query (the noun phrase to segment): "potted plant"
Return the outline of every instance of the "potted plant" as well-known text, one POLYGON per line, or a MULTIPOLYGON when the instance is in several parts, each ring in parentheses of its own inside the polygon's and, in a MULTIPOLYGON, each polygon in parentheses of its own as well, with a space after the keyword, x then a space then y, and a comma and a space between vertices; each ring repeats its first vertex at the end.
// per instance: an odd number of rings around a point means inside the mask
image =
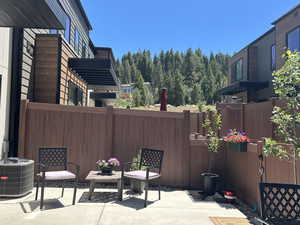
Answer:
POLYGON ((228 148, 234 150, 238 152, 247 152, 247 145, 250 141, 249 137, 245 135, 247 134, 246 133, 241 131, 237 131, 236 129, 231 129, 228 134, 224 139, 224 141, 228 143, 228 148))
MULTIPOLYGON (((130 185, 132 192, 139 194, 142 194, 144 190, 145 186, 145 183, 142 181, 138 180, 130 179, 130 185)), ((145 170, 145 168, 140 168, 139 166, 141 158, 141 153, 139 150, 139 153, 133 158, 132 163, 130 169, 131 171, 140 170, 145 170)))
MULTIPOLYGON (((220 150, 221 140, 219 136, 219 131, 221 130, 222 120, 221 114, 216 110, 214 109, 208 109, 206 113, 206 118, 204 121, 203 127, 206 129, 207 133, 206 137, 208 149, 208 151, 212 153, 216 153, 220 150)), ((221 177, 217 174, 212 172, 213 168, 213 164, 214 156, 210 155, 209 158, 209 167, 208 171, 201 174, 204 178, 204 191, 206 195, 214 195, 216 191, 218 178, 221 177)))
POLYGON ((108 160, 99 160, 96 162, 97 166, 97 167, 101 172, 101 174, 106 175, 111 175, 112 173, 113 168, 121 165, 120 164, 120 163, 118 159, 116 158, 111 158, 108 160))
POLYGON ((276 140, 269 138, 265 138, 264 150, 264 154, 267 156, 271 155, 280 159, 284 159, 292 162, 293 168, 293 175, 294 183, 298 185, 297 174, 297 162, 300 157, 300 141, 299 134, 296 130, 300 128, 300 68, 299 70, 300 53, 298 52, 287 51, 285 64, 278 70, 273 73, 273 82, 275 94, 285 103, 280 107, 276 105, 273 109, 273 114, 270 120, 276 125, 275 128, 276 140))

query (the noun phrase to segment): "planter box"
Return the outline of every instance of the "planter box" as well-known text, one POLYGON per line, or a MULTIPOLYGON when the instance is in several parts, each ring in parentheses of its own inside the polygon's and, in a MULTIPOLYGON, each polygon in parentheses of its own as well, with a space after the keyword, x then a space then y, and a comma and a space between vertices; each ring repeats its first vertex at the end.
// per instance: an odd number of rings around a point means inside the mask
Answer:
POLYGON ((233 143, 229 142, 228 144, 228 148, 232 150, 235 150, 237 152, 247 152, 247 144, 249 143, 233 143))

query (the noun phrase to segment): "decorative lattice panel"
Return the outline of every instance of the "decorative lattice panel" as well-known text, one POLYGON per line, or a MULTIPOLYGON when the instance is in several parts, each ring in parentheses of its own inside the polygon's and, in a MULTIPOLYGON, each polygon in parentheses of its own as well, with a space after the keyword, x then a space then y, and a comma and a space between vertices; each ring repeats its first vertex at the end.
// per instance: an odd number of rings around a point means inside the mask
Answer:
POLYGON ((66 168, 67 164, 67 149, 65 148, 40 148, 39 151, 39 162, 47 166, 48 167, 62 167, 66 168))
POLYGON ((158 168, 160 169, 162 165, 163 156, 164 152, 160 150, 148 149, 143 148, 141 154, 141 161, 140 165, 143 166, 149 166, 154 168, 158 168))
POLYGON ((267 220, 275 223, 275 225, 277 221, 280 225, 284 221, 300 221, 300 185, 280 184, 265 183, 261 183, 260 186, 261 197, 262 211, 262 217, 267 220))

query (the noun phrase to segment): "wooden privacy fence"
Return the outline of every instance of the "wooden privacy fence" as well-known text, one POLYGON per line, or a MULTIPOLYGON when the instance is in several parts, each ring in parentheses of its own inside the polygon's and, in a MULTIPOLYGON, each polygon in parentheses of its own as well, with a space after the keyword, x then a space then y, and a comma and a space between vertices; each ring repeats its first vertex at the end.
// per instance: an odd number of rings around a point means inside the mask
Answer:
POLYGON ((123 162, 131 161, 141 147, 161 149, 165 151, 165 156, 163 166, 163 172, 162 183, 172 186, 189 186, 190 182, 190 156, 189 145, 190 123, 190 114, 188 111, 180 113, 114 109, 112 107, 100 108, 95 108, 68 106, 36 103, 30 103, 26 101, 22 101, 21 109, 20 126, 19 156, 37 160, 38 147, 48 146, 52 147, 56 146, 64 146, 68 148, 69 160, 78 163, 81 167, 81 180, 87 175, 88 171, 95 168, 97 159, 106 159, 113 156, 117 157, 123 162))

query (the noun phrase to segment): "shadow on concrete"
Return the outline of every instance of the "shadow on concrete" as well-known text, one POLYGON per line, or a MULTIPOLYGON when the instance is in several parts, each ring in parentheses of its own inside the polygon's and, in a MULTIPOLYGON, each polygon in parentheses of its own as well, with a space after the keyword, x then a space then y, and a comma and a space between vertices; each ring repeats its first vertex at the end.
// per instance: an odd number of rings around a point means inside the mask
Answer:
POLYGON ((188 190, 187 193, 191 199, 195 202, 215 202, 223 208, 228 209, 235 209, 237 208, 233 205, 228 203, 227 204, 224 198, 220 194, 216 193, 216 194, 212 196, 208 196, 204 193, 202 191, 192 190, 188 190))
MULTIPOLYGON (((35 211, 40 209, 40 201, 29 201, 25 202, 19 203, 24 213, 31 213, 35 211)), ((53 209, 64 208, 65 206, 57 199, 45 199, 44 201, 44 205, 43 210, 49 210, 53 209)))
MULTIPOLYGON (((144 199, 140 198, 133 197, 129 197, 125 199, 122 200, 124 201, 119 201, 115 203, 118 204, 122 206, 132 208, 136 210, 139 210, 144 209, 144 199)), ((157 201, 147 201, 147 206, 148 206, 152 204, 157 201)))
POLYGON ((118 201, 118 193, 116 192, 94 192, 92 195, 91 200, 88 199, 89 193, 90 192, 84 192, 81 196, 78 202, 81 203, 103 203, 114 202, 118 201))

